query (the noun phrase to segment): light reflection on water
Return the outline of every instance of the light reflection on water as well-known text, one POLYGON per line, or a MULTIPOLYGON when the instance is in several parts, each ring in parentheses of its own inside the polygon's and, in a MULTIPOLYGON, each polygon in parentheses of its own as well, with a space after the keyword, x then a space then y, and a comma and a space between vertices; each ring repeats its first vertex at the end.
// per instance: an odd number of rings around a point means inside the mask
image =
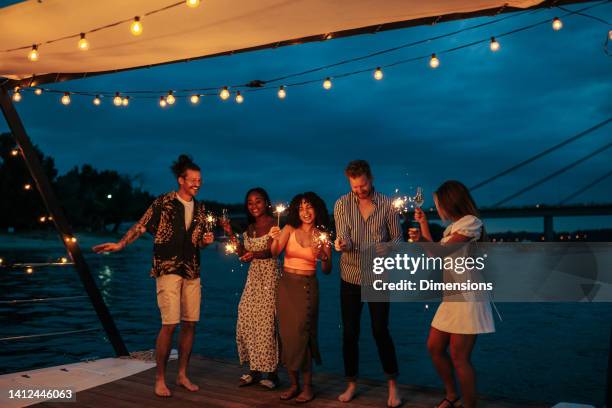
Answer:
MULTIPOLYGON (((473 360, 479 373, 479 389, 481 393, 544 401, 568 400, 602 405, 611 324, 612 304, 498 304, 505 322, 496 322, 497 334, 480 336, 473 360)), ((155 282, 149 275, 151 252, 151 242, 142 239, 123 252, 105 256, 86 253, 86 257, 103 296, 129 349, 133 351, 153 348, 159 325, 159 316, 155 295, 155 282)), ((232 257, 207 249, 202 256, 203 284, 202 320, 198 325, 194 353, 236 360, 235 341, 236 312, 247 269, 232 257)), ((0 373, 78 361, 83 359, 112 356, 112 348, 102 331, 20 341, 0 342, 0 373)), ((87 298, 56 302, 0 305, 0 337, 101 327, 87 298)), ((391 328, 399 360, 402 382, 442 387, 427 355, 425 343, 430 323, 436 309, 435 303, 426 308, 420 303, 404 303, 392 305, 391 328)), ((0 300, 80 295, 85 293, 77 274, 72 267, 36 269, 31 275, 15 270, 0 270, 0 300)), ((338 272, 335 267, 332 276, 320 276, 320 307, 319 336, 324 365, 317 369, 342 374, 341 339, 338 272)), ((362 322, 360 374, 365 377, 382 378, 375 346, 371 335, 367 307, 362 322)), ((0 257, 32 261, 61 256, 61 245, 37 245, 36 250, 0 248, 0 257)), ((84 248, 98 241, 85 238, 80 240, 84 248)))

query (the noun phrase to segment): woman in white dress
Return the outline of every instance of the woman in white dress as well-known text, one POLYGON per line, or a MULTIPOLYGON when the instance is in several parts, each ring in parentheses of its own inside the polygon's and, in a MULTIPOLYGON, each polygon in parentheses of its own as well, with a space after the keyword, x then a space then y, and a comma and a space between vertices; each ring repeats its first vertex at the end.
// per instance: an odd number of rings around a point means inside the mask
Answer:
MULTIPOLYGON (((472 408, 476 406, 476 385, 475 372, 470 359, 478 334, 491 333, 495 331, 490 302, 482 299, 474 300, 451 301, 444 297, 432 321, 427 344, 434 365, 444 383, 446 394, 445 398, 438 404, 437 408, 448 408, 459 407, 472 408), (463 406, 457 390, 453 369, 462 394, 463 406)), ((440 242, 444 246, 483 240, 484 230, 483 223, 478 217, 477 207, 467 188, 459 181, 446 181, 436 191, 433 196, 437 211, 442 221, 452 222, 446 229, 440 242)), ((415 219, 420 225, 421 241, 432 241, 431 235, 425 213, 418 208, 415 212, 415 219)), ((454 257, 468 255, 469 245, 463 245, 460 249, 448 256, 454 257)), ((445 271, 445 278, 453 271, 445 271)))

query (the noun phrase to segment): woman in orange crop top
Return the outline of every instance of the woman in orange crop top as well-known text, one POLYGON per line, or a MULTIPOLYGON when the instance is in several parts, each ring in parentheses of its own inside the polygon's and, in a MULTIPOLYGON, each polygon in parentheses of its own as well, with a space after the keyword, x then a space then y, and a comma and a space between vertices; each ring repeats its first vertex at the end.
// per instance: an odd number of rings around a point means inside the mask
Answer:
POLYGON ((312 387, 312 359, 321 364, 317 338, 318 306, 318 282, 316 277, 317 261, 321 260, 322 272, 329 274, 331 270, 331 245, 319 245, 318 237, 322 228, 328 228, 329 217, 324 201, 312 191, 294 196, 289 207, 287 223, 282 230, 278 227, 272 227, 269 233, 272 238, 271 252, 273 256, 278 256, 284 250, 285 254, 282 274, 277 288, 277 313, 282 351, 281 360, 288 370, 291 381, 291 387, 280 395, 280 399, 287 400, 295 398, 296 402, 308 402, 314 398, 312 387), (303 375, 303 391, 299 386, 299 369, 303 375))

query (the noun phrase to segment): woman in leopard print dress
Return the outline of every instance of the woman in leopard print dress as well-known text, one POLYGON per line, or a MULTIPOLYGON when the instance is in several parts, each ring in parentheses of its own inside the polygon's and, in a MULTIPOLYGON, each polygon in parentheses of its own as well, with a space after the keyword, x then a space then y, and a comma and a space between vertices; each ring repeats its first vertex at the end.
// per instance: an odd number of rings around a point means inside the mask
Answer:
MULTIPOLYGON (((272 257, 270 250, 271 241, 267 233, 275 223, 271 213, 271 205, 267 192, 260 188, 253 188, 247 194, 245 200, 245 208, 249 222, 249 227, 243 235, 243 243, 238 250, 241 262, 250 262, 247 278, 238 308, 238 315, 236 331, 237 349, 241 365, 248 362, 251 371, 241 377, 239 385, 244 386, 258 383, 269 388, 275 388, 278 383, 277 370, 279 359, 279 346, 276 325, 276 291, 278 279, 280 274, 277 259, 272 257)), ((226 231, 232 236, 231 228, 226 224, 226 231)))

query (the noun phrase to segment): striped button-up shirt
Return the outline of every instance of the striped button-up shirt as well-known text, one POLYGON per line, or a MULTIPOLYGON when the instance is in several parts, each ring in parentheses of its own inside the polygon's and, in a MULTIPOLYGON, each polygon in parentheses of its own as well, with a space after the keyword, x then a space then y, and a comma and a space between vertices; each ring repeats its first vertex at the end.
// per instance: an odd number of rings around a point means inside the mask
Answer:
POLYGON ((392 200, 388 197, 373 190, 371 199, 375 209, 365 220, 359 210, 359 199, 355 193, 351 192, 340 197, 336 202, 334 208, 334 214, 337 238, 344 240, 348 246, 341 256, 340 263, 341 279, 349 283, 362 285, 362 268, 371 267, 371 265, 361 265, 368 258, 365 254, 366 250, 371 249, 374 244, 388 242, 402 242, 402 236, 399 216, 392 204, 392 200))

